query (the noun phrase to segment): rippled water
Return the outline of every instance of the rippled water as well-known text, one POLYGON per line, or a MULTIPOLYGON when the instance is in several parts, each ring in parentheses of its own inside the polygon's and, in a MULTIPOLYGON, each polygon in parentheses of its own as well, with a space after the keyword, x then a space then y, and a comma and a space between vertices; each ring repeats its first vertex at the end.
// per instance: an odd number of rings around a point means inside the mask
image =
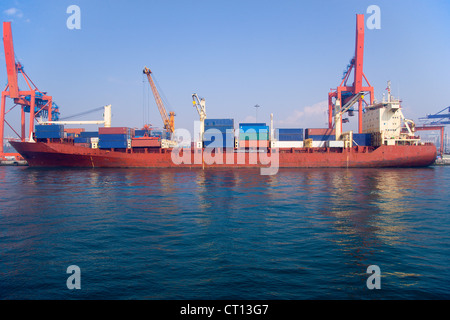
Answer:
POLYGON ((88 169, 38 169, 19 167, 0 167, 0 299, 450 299, 450 246, 449 191, 450 167, 436 167, 421 169, 285 169, 274 176, 261 176, 258 169, 218 170, 88 169), (81 268, 81 290, 68 290, 66 268, 75 264, 81 268), (366 285, 368 265, 379 265, 381 272, 381 289, 369 290, 366 285))

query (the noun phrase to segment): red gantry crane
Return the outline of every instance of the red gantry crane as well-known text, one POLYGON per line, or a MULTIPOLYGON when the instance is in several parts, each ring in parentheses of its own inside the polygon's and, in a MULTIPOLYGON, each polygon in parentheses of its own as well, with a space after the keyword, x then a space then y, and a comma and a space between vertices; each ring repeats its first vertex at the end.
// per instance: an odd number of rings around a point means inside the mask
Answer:
MULTIPOLYGON (((363 72, 364 37, 364 33, 365 23, 363 14, 356 14, 356 36, 355 55, 344 73, 341 84, 335 89, 330 89, 333 91, 328 94, 328 115, 329 129, 333 128, 333 115, 340 112, 344 113, 347 112, 349 116, 353 116, 353 109, 352 105, 357 102, 358 104, 358 127, 359 133, 362 133, 362 124, 363 102, 368 105, 364 98, 364 93, 369 93, 370 97, 369 105, 373 104, 374 95, 374 91, 363 72), (347 84, 352 70, 354 75, 353 80, 353 84, 349 85, 347 84), (366 86, 364 86, 363 80, 365 80, 366 86), (335 100, 333 103, 333 97, 335 100)), ((340 132, 342 132, 342 118, 340 118, 340 123, 335 123, 336 126, 340 126, 340 132)))
POLYGON ((144 74, 146 74, 154 96, 156 101, 157 106, 162 118, 164 125, 164 129, 165 129, 172 134, 175 130, 174 125, 174 119, 175 113, 170 111, 168 115, 161 98, 158 92, 154 82, 151 76, 152 73, 151 70, 146 67, 145 67, 143 71, 144 74))
POLYGON ((3 40, 7 74, 7 83, 6 87, 2 92, 0 114, 0 158, 5 156, 4 149, 4 134, 5 124, 9 126, 14 133, 19 137, 21 141, 25 141, 27 137, 25 133, 26 127, 25 113, 30 113, 29 120, 29 124, 28 139, 32 139, 34 128, 35 118, 40 117, 46 119, 50 122, 55 121, 59 119, 59 107, 53 102, 52 97, 41 91, 37 88, 25 72, 23 67, 20 62, 16 62, 15 57, 11 26, 11 22, 3 22, 3 40), (20 134, 15 130, 5 118, 6 115, 18 105, 21 109, 21 127, 20 134), (20 90, 18 84, 19 74, 22 75, 28 87, 28 90, 20 90), (13 99, 14 103, 13 107, 6 111, 6 97, 13 99))
POLYGON ((447 107, 433 115, 429 114, 424 117, 418 119, 424 123, 420 127, 416 126, 415 129, 418 131, 440 131, 440 148, 439 153, 442 159, 444 152, 444 135, 445 125, 450 124, 450 107, 447 107))

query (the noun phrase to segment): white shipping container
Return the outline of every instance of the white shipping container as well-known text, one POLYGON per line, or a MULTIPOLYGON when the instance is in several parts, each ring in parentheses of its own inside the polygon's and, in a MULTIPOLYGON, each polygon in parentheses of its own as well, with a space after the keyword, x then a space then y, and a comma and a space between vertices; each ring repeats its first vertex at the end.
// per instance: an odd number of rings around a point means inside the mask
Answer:
POLYGON ((303 141, 272 141, 271 143, 271 147, 274 148, 303 148, 304 144, 303 141))
POLYGON ((91 143, 97 143, 97 145, 99 141, 99 137, 91 137, 91 141, 90 139, 91 143))
POLYGON ((344 141, 328 141, 328 147, 335 147, 344 148, 344 141))
POLYGON ((328 141, 312 141, 312 147, 315 148, 322 147, 326 147, 326 142, 328 141))

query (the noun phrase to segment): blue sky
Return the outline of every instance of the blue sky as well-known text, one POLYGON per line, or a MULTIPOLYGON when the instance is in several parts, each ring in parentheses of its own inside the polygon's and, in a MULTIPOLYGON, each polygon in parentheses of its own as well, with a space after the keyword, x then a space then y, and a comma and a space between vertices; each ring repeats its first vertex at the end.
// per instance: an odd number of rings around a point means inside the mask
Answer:
MULTIPOLYGON (((198 116, 192 105, 191 94, 195 92, 206 99, 208 118, 234 118, 236 123, 254 121, 256 116, 254 105, 259 104, 258 121, 268 123, 272 112, 277 127, 326 127, 326 103, 328 91, 340 84, 342 74, 354 52, 356 13, 366 14, 368 5, 378 5, 381 10, 381 30, 365 30, 364 72, 374 88, 376 98, 381 99, 386 87, 386 81, 391 80, 393 94, 402 98, 405 116, 414 120, 428 113, 434 113, 450 105, 447 93, 450 89, 450 1, 443 0, 425 1, 288 1, 214 0, 169 1, 83 1, 71 0, 45 1, 3 0, 0 9, 2 21, 11 21, 16 56, 39 89, 48 92, 59 106, 63 117, 108 104, 113 106, 113 126, 140 127, 148 119, 153 126, 161 126, 162 122, 148 84, 142 73, 144 65, 151 69, 168 103, 167 110, 176 112, 176 127, 191 129, 198 116), (81 30, 69 30, 66 25, 68 5, 77 4, 81 10, 81 30)), ((0 57, 0 84, 4 87, 7 82, 3 48, 0 57)), ((9 122, 17 125, 19 111, 8 115, 9 122)), ((82 118, 92 120, 102 118, 99 112, 82 118)), ((353 117, 348 127, 352 129, 358 118, 353 117)))

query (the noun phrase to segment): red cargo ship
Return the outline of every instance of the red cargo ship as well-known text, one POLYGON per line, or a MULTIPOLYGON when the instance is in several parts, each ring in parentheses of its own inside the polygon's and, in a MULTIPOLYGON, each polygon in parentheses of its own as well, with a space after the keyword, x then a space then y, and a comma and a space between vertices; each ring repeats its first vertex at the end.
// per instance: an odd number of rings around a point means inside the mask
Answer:
MULTIPOLYGON (((355 55, 348 66, 340 85, 328 94, 328 129, 308 129, 307 136, 297 129, 291 132, 296 132, 295 137, 289 134, 284 141, 280 136, 274 138, 272 121, 269 132, 267 125, 258 126, 266 130, 264 134, 248 133, 254 138, 233 140, 233 136, 224 135, 228 144, 213 148, 201 148, 204 144, 197 142, 192 145, 200 148, 178 148, 176 143, 166 136, 162 135, 157 140, 146 135, 138 139, 131 128, 111 128, 110 106, 105 107, 105 128, 99 128, 98 136, 95 141, 86 137, 68 138, 68 132, 64 136, 63 128, 56 125, 58 121, 48 121, 49 126, 40 126, 34 135, 34 140, 27 142, 25 138, 24 117, 23 120, 21 141, 9 142, 32 167, 144 167, 167 168, 173 167, 194 168, 223 167, 232 168, 249 167, 270 168, 275 169, 287 167, 336 167, 347 168, 362 167, 419 167, 428 166, 434 163, 437 153, 436 147, 432 144, 422 143, 414 134, 414 122, 403 117, 399 100, 392 99, 388 83, 388 100, 378 103, 374 102, 374 90, 363 73, 364 15, 356 15, 356 36, 355 55), (350 131, 342 133, 342 123, 349 122, 345 115, 352 116, 354 111, 353 105, 358 105, 358 135, 350 131), (353 84, 348 83, 352 72, 354 76, 353 84), (401 127, 401 118, 407 127, 401 127), (229 143, 235 142, 234 148, 229 143)), ((164 127, 170 134, 174 133, 174 112, 167 113, 152 79, 150 70, 146 67, 143 71, 147 76, 164 123, 164 127)), ((195 140, 205 140, 204 122, 206 118, 205 101, 193 99, 200 116, 200 134, 195 140)), ((225 127, 223 121, 210 123, 223 133, 225 129, 234 129, 233 125, 225 127)), ((12 53, 12 40, 10 29, 4 36, 11 41, 4 44, 12 53)), ((34 107, 30 108, 30 138, 34 125, 34 107)), ((7 65, 12 71, 15 66, 11 53, 7 65)), ((10 77, 9 89, 14 88, 17 82, 14 77, 10 77)), ((17 96, 17 92, 11 92, 9 97, 17 96)), ((240 127, 240 135, 247 132, 240 127)), ((50 106, 47 113, 51 114, 50 106)))
POLYGON ((10 141, 11 145, 23 156, 30 166, 35 167, 143 167, 166 168, 173 167, 194 168, 223 167, 232 168, 255 167, 303 167, 307 168, 322 167, 359 168, 376 167, 424 167, 433 164, 438 154, 435 145, 427 143, 416 145, 383 145, 378 147, 364 146, 355 146, 348 148, 283 148, 277 149, 270 148, 259 150, 263 152, 251 152, 247 150, 235 150, 227 152, 217 149, 210 153, 207 149, 184 149, 183 162, 177 161, 178 157, 172 157, 172 153, 181 151, 176 148, 149 147, 145 148, 113 149, 94 149, 75 145, 68 141, 50 142, 20 142, 10 141), (275 161, 278 156, 277 164, 275 161))

